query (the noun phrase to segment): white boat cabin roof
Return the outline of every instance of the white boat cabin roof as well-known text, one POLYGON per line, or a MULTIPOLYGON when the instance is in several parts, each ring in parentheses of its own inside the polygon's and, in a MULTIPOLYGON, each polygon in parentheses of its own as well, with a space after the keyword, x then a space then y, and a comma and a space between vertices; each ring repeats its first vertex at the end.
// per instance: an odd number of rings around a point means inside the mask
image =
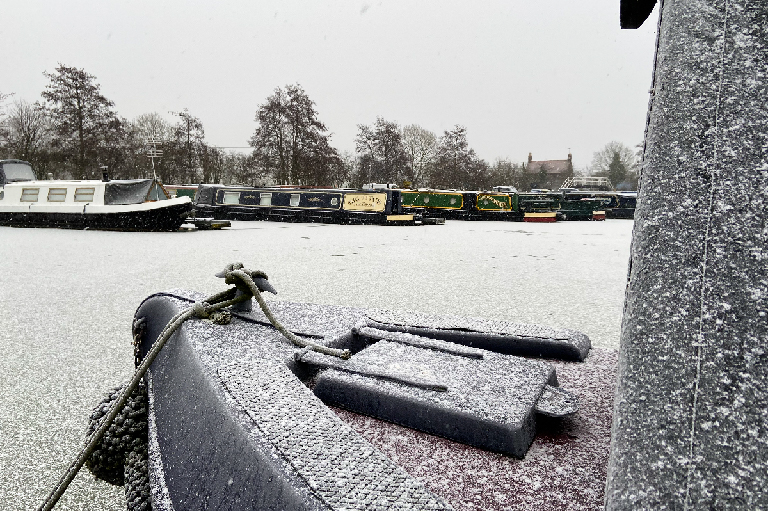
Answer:
POLYGON ((170 198, 160 184, 150 179, 140 179, 136 180, 114 180, 110 181, 90 180, 42 180, 11 182, 0 188, 0 204, 12 204, 51 203, 61 204, 76 203, 98 205, 115 205, 138 204, 148 201, 166 200, 170 198))

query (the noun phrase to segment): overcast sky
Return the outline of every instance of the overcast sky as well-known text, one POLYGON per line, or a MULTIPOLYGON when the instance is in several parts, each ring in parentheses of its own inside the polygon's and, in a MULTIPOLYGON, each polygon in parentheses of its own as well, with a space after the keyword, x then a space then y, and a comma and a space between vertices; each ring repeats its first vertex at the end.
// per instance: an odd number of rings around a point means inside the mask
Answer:
POLYGON ((220 146, 245 146, 255 128, 254 113, 276 87, 299 83, 316 104, 319 117, 332 134, 332 146, 352 153, 358 124, 373 124, 378 116, 401 125, 417 124, 440 135, 458 124, 467 127, 469 146, 490 163, 501 157, 522 163, 532 151, 534 159, 565 159, 570 147, 576 168, 589 166, 593 153, 613 139, 633 147, 642 141, 652 72, 657 12, 639 30, 619 30, 619 0, 381 1, 310 0, 248 1, 66 1, 10 0, 3 3, 0 33, 0 91, 28 101, 38 100, 47 82, 42 72, 53 72, 58 63, 84 69, 96 77, 103 94, 114 102, 118 114, 131 120, 142 113, 157 112, 174 122, 169 112, 186 108, 203 122, 208 143, 220 146))

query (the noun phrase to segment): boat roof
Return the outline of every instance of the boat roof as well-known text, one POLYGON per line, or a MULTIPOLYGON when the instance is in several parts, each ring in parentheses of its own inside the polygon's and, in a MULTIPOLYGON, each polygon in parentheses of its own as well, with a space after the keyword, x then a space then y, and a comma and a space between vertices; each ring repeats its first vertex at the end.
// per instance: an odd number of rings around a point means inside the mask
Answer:
POLYGON ((22 181, 10 183, 6 186, 14 185, 31 186, 37 186, 41 187, 46 186, 50 187, 73 186, 101 186, 109 184, 128 184, 152 182, 155 180, 151 179, 139 179, 117 180, 112 180, 106 181, 94 179, 95 180, 40 180, 22 181))

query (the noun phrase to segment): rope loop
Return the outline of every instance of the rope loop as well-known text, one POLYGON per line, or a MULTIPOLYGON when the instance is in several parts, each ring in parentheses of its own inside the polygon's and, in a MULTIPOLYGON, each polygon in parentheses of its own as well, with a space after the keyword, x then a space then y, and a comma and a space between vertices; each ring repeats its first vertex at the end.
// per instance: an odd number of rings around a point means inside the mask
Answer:
POLYGON ((245 292, 249 288, 248 281, 252 281, 260 278, 268 281, 268 275, 262 271, 256 270, 253 271, 245 269, 241 266, 240 268, 235 267, 226 269, 224 273, 225 283, 229 285, 234 285, 239 289, 245 292))
POLYGON ((208 310, 210 306, 207 302, 203 301, 195 301, 191 307, 191 311, 193 316, 199 318, 206 319, 210 316, 208 310))

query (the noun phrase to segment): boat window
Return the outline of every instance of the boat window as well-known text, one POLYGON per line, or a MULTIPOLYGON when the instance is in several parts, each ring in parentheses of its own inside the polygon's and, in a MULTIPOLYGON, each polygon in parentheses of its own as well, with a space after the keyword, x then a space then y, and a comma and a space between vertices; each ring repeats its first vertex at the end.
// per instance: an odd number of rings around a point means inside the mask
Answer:
POLYGON ((272 200, 272 193, 260 193, 260 200, 259 205, 264 206, 271 206, 272 200))
POLYGON ((6 162, 1 164, 0 165, 0 174, 4 174, 6 182, 30 181, 35 180, 35 175, 31 167, 28 163, 20 162, 6 162))
POLYGON ((240 204, 240 191, 228 191, 224 192, 224 196, 223 201, 224 204, 240 204))
POLYGON ((92 202, 95 190, 95 188, 91 187, 87 187, 85 188, 76 188, 74 196, 74 201, 79 202, 92 202))
POLYGON ((48 192, 47 201, 50 202, 64 202, 66 198, 67 192, 67 188, 50 188, 48 192))
POLYGON ((21 199, 19 199, 23 202, 38 202, 39 188, 23 188, 22 191, 21 199))
POLYGON ((300 202, 300 194, 291 194, 290 199, 290 206, 293 207, 298 207, 300 202))

